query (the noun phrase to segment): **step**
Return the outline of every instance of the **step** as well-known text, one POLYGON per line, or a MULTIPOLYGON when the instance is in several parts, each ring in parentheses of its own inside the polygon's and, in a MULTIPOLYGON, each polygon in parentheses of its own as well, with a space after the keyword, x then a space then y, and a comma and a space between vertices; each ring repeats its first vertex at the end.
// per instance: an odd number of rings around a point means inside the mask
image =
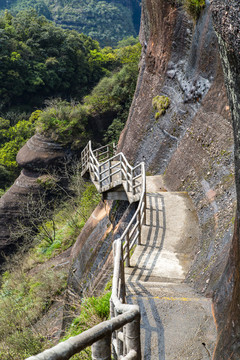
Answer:
POLYGON ((134 281, 139 281, 139 280, 147 282, 148 281, 155 281, 162 282, 171 281, 169 282, 183 281, 186 275, 182 272, 168 271, 167 270, 163 268, 159 269, 155 268, 151 269, 147 269, 134 267, 132 268, 126 268, 125 271, 125 276, 126 282, 129 281, 133 282, 134 281))
POLYGON ((209 302, 211 300, 204 297, 200 294, 196 293, 196 291, 186 284, 180 281, 176 280, 176 282, 168 281, 162 279, 162 282, 156 281, 150 281, 155 279, 151 279, 146 282, 140 280, 131 282, 127 282, 126 286, 126 290, 127 298, 146 297, 153 297, 162 301, 173 301, 188 302, 193 301, 198 302, 205 301, 209 302))

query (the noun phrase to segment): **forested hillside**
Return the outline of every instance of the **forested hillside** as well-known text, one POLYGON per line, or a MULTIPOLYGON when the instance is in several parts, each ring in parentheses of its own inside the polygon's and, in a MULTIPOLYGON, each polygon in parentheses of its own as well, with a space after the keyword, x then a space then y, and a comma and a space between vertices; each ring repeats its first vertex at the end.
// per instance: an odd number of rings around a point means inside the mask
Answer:
POLYGON ((90 135, 97 141, 103 141, 116 140, 127 118, 128 111, 134 91, 138 72, 137 66, 141 48, 140 44, 133 37, 121 43, 120 47, 116 49, 109 47, 101 49, 97 41, 75 31, 61 29, 42 16, 38 17, 34 9, 18 13, 15 17, 7 10, 0 18, 0 25, 2 45, 0 49, 0 80, 1 84, 0 97, 0 189, 5 189, 19 173, 16 161, 16 154, 23 145, 34 133, 37 124, 37 130, 75 149, 83 146, 90 135), (48 100, 47 108, 44 110, 46 100, 48 100), (62 100, 52 101, 54 97, 62 100), (130 43, 135 45, 123 46, 130 43), (38 117, 42 119, 40 124, 38 117))
POLYGON ((38 14, 42 15, 60 25, 64 28, 73 29, 90 36, 100 42, 101 46, 115 46, 119 40, 129 36, 137 36, 139 30, 140 16, 140 4, 139 0, 109 0, 105 1, 91 0, 10 0, 3 0, 0 5, 0 10, 9 9, 15 14, 20 10, 26 9, 31 7, 35 8, 38 14))

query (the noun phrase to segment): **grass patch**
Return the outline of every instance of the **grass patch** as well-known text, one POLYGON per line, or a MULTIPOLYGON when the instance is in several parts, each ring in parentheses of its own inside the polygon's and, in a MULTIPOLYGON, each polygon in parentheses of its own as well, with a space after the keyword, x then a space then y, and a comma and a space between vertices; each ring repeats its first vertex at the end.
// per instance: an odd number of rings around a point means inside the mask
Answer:
POLYGON ((50 269, 43 270, 41 273, 32 274, 26 273, 23 265, 18 267, 13 273, 5 272, 2 277, 2 284, 0 292, 0 358, 3 360, 12 360, 10 359, 22 360, 29 356, 44 350, 48 344, 48 340, 38 331, 35 325, 38 320, 48 310, 55 298, 63 292, 67 284, 67 274, 62 271, 57 272, 50 269))
MULTIPOLYGON (((64 341, 83 332, 88 329, 109 318, 110 308, 110 303, 111 291, 106 291, 102 296, 96 297, 90 297, 82 299, 81 307, 81 311, 80 315, 73 320, 62 341, 64 341)), ((77 360, 91 360, 91 347, 84 349, 81 353, 75 355, 70 359, 77 360)))

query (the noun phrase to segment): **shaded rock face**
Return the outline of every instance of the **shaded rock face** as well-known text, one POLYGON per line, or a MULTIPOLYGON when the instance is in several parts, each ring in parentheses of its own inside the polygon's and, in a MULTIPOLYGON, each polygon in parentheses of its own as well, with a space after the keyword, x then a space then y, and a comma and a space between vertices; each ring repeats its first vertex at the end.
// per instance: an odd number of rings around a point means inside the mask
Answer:
POLYGON ((239 270, 240 266, 240 252, 239 254, 240 242, 239 208, 240 202, 240 104, 240 16, 240 4, 238 0, 221 0, 212 0, 212 11, 214 24, 218 39, 221 57, 232 116, 234 133, 235 151, 234 150, 237 197, 237 209, 235 221, 235 230, 232 244, 226 267, 217 291, 214 297, 214 304, 216 316, 219 326, 219 334, 214 359, 240 359, 240 274, 239 270))
POLYGON ((239 240, 238 215, 235 230, 234 223, 237 200, 239 196, 239 157, 239 126, 240 120, 239 73, 239 1, 212 1, 213 20, 218 34, 214 30, 210 5, 208 1, 204 10, 195 24, 183 8, 172 5, 166 0, 144 0, 143 7, 140 39, 143 47, 139 78, 134 99, 127 123, 120 137, 119 148, 134 163, 144 160, 148 171, 154 174, 162 174, 166 189, 172 191, 188 191, 195 205, 199 221, 200 231, 198 246, 193 263, 186 280, 199 291, 209 296, 214 296, 217 323, 219 334, 219 346, 216 350, 215 359, 240 359, 238 345, 233 346, 240 331, 238 324, 240 300, 239 295, 239 240), (157 95, 169 96, 171 103, 165 115, 155 120, 152 99, 157 95), (234 159, 236 163, 237 193, 235 183, 235 168, 234 159), (232 127, 231 110, 235 119, 232 127), (233 234, 235 239, 232 245, 233 234))
POLYGON ((49 175, 53 169, 60 167, 69 160, 70 154, 59 145, 40 135, 34 135, 24 146, 19 152, 17 156, 17 160, 19 164, 23 169, 20 175, 8 191, 0 198, 0 251, 7 253, 11 252, 16 245, 21 241, 21 234, 15 236, 11 236, 11 232, 16 232, 18 227, 18 222, 25 224, 29 224, 29 218, 36 208, 36 207, 40 207, 40 202, 48 201, 51 191, 46 191, 46 189, 43 185, 43 175, 45 174, 49 175))

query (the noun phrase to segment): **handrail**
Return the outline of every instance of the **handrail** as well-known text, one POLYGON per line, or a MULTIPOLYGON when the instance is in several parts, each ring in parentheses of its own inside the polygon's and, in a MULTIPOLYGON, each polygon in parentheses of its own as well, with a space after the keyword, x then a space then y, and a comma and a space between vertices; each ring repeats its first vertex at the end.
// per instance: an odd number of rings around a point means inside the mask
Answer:
POLYGON ((114 359, 129 360, 141 360, 140 333, 140 311, 138 306, 125 303, 126 292, 125 291, 125 282, 124 265, 130 266, 130 251, 136 242, 141 245, 141 226, 145 223, 146 203, 146 182, 145 165, 143 162, 134 167, 129 164, 123 153, 115 154, 116 149, 114 144, 104 146, 92 151, 91 140, 82 152, 81 156, 82 166, 82 176, 88 171, 92 180, 97 188, 99 192, 103 192, 117 185, 122 184, 131 201, 139 201, 138 206, 132 218, 120 238, 114 241, 113 245, 114 259, 114 269, 113 276, 112 293, 110 301, 110 310, 111 320, 103 322, 90 329, 55 346, 35 356, 32 356, 26 360, 68 360, 72 356, 78 353, 86 347, 92 344, 92 355, 95 360, 105 359, 106 360, 111 360, 111 341, 112 343, 112 351, 114 359), (133 175, 137 169, 140 173, 133 175))
POLYGON ((82 350, 96 342, 106 337, 106 332, 111 335, 112 331, 118 330, 128 323, 134 321, 139 315, 139 310, 136 305, 135 308, 127 311, 123 314, 119 316, 96 325, 80 334, 70 338, 67 340, 54 346, 37 355, 29 357, 29 358, 25 360, 66 360, 70 359, 73 355, 77 354, 82 350))
MULTIPOLYGON (((120 182, 123 186, 127 194, 135 201, 139 201, 138 206, 132 218, 120 238, 114 241, 114 269, 111 302, 111 318, 129 310, 132 305, 124 304, 125 299, 124 261, 126 266, 130 266, 130 251, 137 241, 141 245, 141 225, 145 223, 146 201, 146 182, 145 165, 143 162, 133 167, 128 162, 124 154, 121 153, 110 156, 105 160, 97 165, 97 171, 94 171, 93 163, 98 162, 94 155, 96 153, 100 154, 101 151, 106 152, 106 146, 93 151, 92 150, 90 141, 83 152, 91 162, 85 165, 82 161, 82 165, 83 175, 86 171, 84 166, 86 166, 90 173, 90 177, 97 187, 99 192, 103 192, 115 186, 115 184, 120 182), (138 174, 134 174, 137 169, 141 172, 138 174), (112 176, 118 174, 114 181, 112 176), (99 175, 100 181, 95 181, 99 175)), ((126 340, 124 333, 120 336, 115 332, 113 344, 115 359, 119 359, 122 355, 126 355, 123 344, 126 340)), ((137 346, 138 359, 141 359, 140 348, 140 337, 137 346)))

